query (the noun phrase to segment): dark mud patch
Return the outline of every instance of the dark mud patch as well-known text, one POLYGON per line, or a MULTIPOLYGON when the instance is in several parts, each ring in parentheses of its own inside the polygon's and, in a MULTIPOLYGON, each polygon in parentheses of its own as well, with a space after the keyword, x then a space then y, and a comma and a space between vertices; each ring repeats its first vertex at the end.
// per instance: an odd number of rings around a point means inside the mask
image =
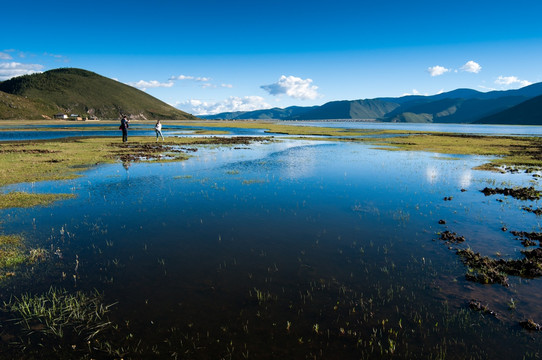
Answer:
POLYGON ((273 137, 261 137, 239 136, 233 137, 206 137, 192 142, 192 144, 196 144, 227 145, 249 145, 256 142, 268 142, 273 140, 273 137))
POLYGON ((538 241, 539 246, 540 245, 542 241, 542 233, 536 232, 515 231, 511 231, 512 234, 518 238, 525 247, 533 246, 537 245, 536 241, 538 241))
POLYGON ((539 324, 530 319, 522 321, 519 323, 522 328, 523 328, 530 331, 540 331, 542 330, 542 326, 539 324))
POLYGON ((537 190, 533 187, 527 187, 505 188, 489 188, 487 187, 480 191, 485 194, 484 195, 488 196, 492 195, 501 194, 505 196, 510 196, 516 199, 523 200, 538 200, 541 196, 541 192, 537 190))
POLYGON ((116 156, 123 162, 148 161, 162 158, 165 153, 172 155, 176 153, 184 153, 185 151, 181 149, 182 148, 177 149, 173 147, 161 144, 114 144, 112 145, 121 148, 115 152, 116 156))
POLYGON ((536 278, 542 276, 542 248, 538 248, 530 251, 520 251, 525 256, 521 259, 495 259, 475 253, 471 249, 459 250, 457 252, 463 263, 470 269, 466 275, 467 280, 485 284, 493 284, 497 283, 508 287, 508 276, 517 276, 525 278, 536 278))
POLYGON ((477 311, 487 315, 491 315, 492 316, 497 317, 497 313, 489 308, 487 305, 483 305, 480 301, 473 299, 469 301, 469 308, 475 311, 477 311))
POLYGON ((497 283, 508 287, 508 279, 505 273, 502 272, 496 264, 497 260, 480 255, 480 253, 476 253, 469 249, 457 250, 457 253, 460 257, 463 263, 468 267, 468 271, 465 277, 467 280, 484 284, 493 284, 497 283))
POLYGON ((538 216, 542 215, 542 208, 537 208, 535 209, 531 207, 523 207, 522 209, 528 212, 533 213, 538 216))
POLYGON ((24 149, 4 148, 0 148, 0 153, 13 153, 34 154, 47 154, 58 153, 61 151, 57 151, 45 149, 24 149))
POLYGON ((465 241, 465 237, 464 236, 460 236, 454 232, 451 232, 447 230, 440 234, 440 238, 439 239, 446 242, 447 243, 461 243, 465 241))

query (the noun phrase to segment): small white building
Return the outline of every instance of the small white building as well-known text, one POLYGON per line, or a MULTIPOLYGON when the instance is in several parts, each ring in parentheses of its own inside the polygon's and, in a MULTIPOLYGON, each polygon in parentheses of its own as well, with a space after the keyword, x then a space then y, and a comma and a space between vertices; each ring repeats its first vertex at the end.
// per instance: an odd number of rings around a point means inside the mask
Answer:
POLYGON ((53 117, 56 119, 66 119, 69 117, 66 114, 62 113, 57 113, 59 114, 55 114, 53 117))

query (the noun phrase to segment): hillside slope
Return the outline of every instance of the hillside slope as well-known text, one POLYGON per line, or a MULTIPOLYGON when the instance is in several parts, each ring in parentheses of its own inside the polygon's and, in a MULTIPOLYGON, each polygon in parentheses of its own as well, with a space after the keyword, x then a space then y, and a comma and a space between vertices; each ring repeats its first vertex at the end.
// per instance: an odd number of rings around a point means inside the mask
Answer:
POLYGON ((528 99, 527 97, 521 96, 506 96, 508 97, 482 99, 474 98, 467 99, 461 98, 447 98, 421 103, 420 102, 408 103, 387 114, 385 118, 379 119, 383 121, 400 122, 424 122, 447 123, 471 123, 481 118, 507 109, 528 99))
MULTIPOLYGON (((194 116, 177 109, 159 100, 144 92, 119 82, 85 70, 73 68, 63 68, 48 71, 43 73, 21 76, 0 83, 0 91, 17 96, 12 99, 14 103, 22 98, 27 99, 36 104, 42 104, 41 111, 50 111, 45 114, 34 115, 30 119, 44 118, 40 115, 45 115, 51 117, 57 112, 87 116, 95 116, 101 119, 117 119, 123 113, 134 119, 197 119, 194 116)), ((11 113, 0 107, 0 119, 11 119, 22 118, 23 112, 11 111, 11 113)))
POLYGON ((474 122, 474 123, 485 124, 503 124, 526 125, 542 125, 542 96, 538 96, 524 102, 499 113, 484 117, 474 122))
POLYGON ((399 106, 399 105, 393 102, 384 101, 376 99, 368 99, 364 100, 350 100, 329 102, 312 110, 306 111, 292 118, 295 120, 310 120, 333 119, 355 119, 362 120, 379 118, 390 112, 399 106))
POLYGON ((20 96, 10 94, 0 91, 0 119, 11 119, 15 120, 30 119, 46 119, 51 118, 53 113, 54 114, 60 110, 55 106, 44 104, 38 101, 31 100, 20 96))

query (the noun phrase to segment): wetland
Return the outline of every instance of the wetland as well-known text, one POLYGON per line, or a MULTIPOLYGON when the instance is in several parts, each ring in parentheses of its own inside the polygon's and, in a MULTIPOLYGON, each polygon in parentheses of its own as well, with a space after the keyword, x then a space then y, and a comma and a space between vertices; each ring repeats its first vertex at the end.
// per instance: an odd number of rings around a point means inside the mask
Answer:
POLYGON ((122 144, 117 124, 6 122, 0 129, 0 355, 5 358, 114 359, 166 358, 171 359, 363 359, 374 358, 485 359, 490 358, 537 359, 542 351, 542 268, 540 216, 541 135, 536 128, 498 128, 469 126, 463 133, 459 127, 379 127, 372 124, 298 124, 223 121, 164 123, 165 141, 156 142, 151 122, 135 122, 129 131, 129 143, 122 144))

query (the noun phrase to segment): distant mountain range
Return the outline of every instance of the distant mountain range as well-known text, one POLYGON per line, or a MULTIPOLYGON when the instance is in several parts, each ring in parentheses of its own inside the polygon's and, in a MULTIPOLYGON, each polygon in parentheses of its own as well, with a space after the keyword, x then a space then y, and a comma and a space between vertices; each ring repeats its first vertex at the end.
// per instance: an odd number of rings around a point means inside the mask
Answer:
POLYGON ((229 112, 212 115, 199 115, 205 119, 266 119, 289 120, 357 120, 395 122, 440 123, 481 123, 542 125, 542 83, 537 83, 516 90, 481 92, 470 89, 459 89, 431 96, 406 96, 394 98, 382 98, 359 100, 332 101, 320 106, 277 108, 244 112, 229 112))
POLYGON ((76 114, 82 117, 96 117, 100 119, 118 119, 121 114, 125 114, 133 119, 196 119, 196 117, 173 107, 140 90, 89 71, 73 68, 61 68, 42 73, 22 76, 0 82, 0 119, 42 119, 53 118, 54 114, 63 113, 67 115, 76 114))
MULTIPOLYGON (((204 119, 265 119, 288 120, 356 120, 394 122, 515 124, 542 125, 542 83, 538 83, 515 90, 483 92, 470 89, 459 89, 431 96, 422 96, 418 95, 357 100, 331 101, 320 106, 276 108, 244 112, 229 112, 212 115, 200 115, 204 119)), ((43 119, 52 118, 56 113, 75 114, 85 117, 96 117, 100 119, 118 119, 121 113, 133 119, 198 119, 196 117, 173 107, 144 92, 127 85, 86 70, 73 68, 61 68, 42 73, 22 76, 0 82, 0 119, 43 119)))

